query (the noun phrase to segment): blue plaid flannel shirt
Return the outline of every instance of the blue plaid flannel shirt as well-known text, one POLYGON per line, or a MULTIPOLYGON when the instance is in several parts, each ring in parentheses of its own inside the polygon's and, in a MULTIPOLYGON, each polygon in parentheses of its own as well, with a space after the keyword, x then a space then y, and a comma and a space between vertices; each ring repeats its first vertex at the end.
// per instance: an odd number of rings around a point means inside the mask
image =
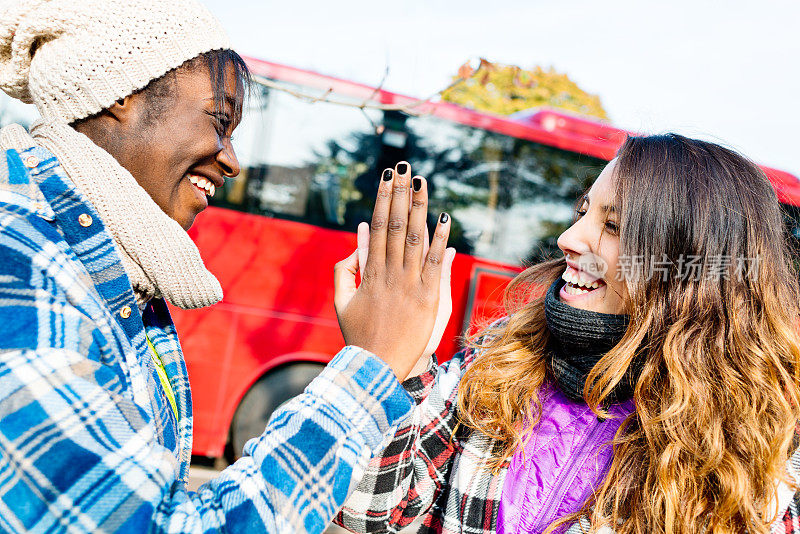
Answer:
POLYGON ((67 178, 55 157, 40 147, 0 154, 0 477, 0 530, 14 532, 137 532, 322 532, 362 475, 372 451, 411 411, 414 403, 382 360, 354 346, 343 349, 306 391, 273 416, 264 433, 246 443, 244 457, 194 493, 185 489, 192 444, 192 412, 188 379, 178 339, 164 301, 153 300, 141 314, 111 238, 94 209, 67 178), (163 360, 176 398, 179 414, 177 423, 160 384, 146 343, 145 329, 163 360))

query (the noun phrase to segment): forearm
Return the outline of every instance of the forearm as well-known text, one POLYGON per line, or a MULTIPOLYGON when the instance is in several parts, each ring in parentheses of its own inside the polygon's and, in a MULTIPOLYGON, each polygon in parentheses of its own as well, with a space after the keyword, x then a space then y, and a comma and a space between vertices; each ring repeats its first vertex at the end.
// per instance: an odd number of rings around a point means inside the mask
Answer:
POLYGON ((0 517, 0 526, 12 531, 36 531, 57 528, 67 517, 74 528, 95 532, 238 532, 245 526, 261 532, 322 532, 363 472, 373 448, 412 410, 413 402, 389 368, 377 358, 357 349, 345 349, 305 392, 275 415, 264 433, 247 444, 245 457, 195 493, 189 493, 177 478, 178 458, 158 442, 156 425, 104 365, 73 351, 61 349, 0 352, 0 429, 5 444, 0 453, 10 478, 19 482, 3 491, 5 510, 0 517))
POLYGON ((336 522, 354 532, 397 532, 428 510, 445 486, 450 463, 455 455, 453 433, 457 424, 457 417, 452 402, 462 370, 462 355, 460 354, 438 368, 430 361, 427 372, 408 380, 403 384, 418 404, 411 417, 402 422, 394 436, 370 461, 362 481, 342 508, 336 522))
POLYGON ((246 444, 243 457, 219 476, 203 486, 189 498, 201 515, 204 531, 225 526, 228 530, 237 531, 237 526, 256 525, 268 532, 298 532, 319 533, 325 529, 361 477, 373 451, 396 424, 410 413, 413 403, 392 372, 383 362, 366 352, 349 346, 342 351, 302 394, 288 403, 273 415, 264 433, 246 444))

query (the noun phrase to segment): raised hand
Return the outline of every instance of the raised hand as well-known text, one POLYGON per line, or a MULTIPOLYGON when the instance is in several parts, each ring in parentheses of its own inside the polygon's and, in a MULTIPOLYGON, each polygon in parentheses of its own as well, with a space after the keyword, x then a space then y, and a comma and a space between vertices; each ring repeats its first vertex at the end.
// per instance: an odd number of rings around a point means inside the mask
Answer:
POLYGON ((429 249, 426 252, 427 183, 422 177, 411 178, 411 167, 404 161, 393 169, 386 169, 382 175, 372 221, 369 229, 368 251, 361 277, 361 284, 356 288, 355 277, 359 269, 358 250, 335 266, 335 305, 341 330, 347 344, 359 346, 374 353, 388 364, 401 380, 406 377, 429 345, 439 309, 440 288, 442 284, 442 268, 452 262, 453 252, 445 250, 451 222, 447 214, 441 214, 429 249))
MULTIPOLYGON (((456 253, 454 248, 447 248, 441 273, 440 282, 439 300, 436 319, 430 339, 419 360, 406 378, 419 375, 426 370, 431 356, 440 343, 452 312, 451 277, 452 264, 456 253)), ((358 249, 358 267, 362 272, 366 262, 369 246, 369 223, 359 223, 357 235, 358 249)), ((425 231, 425 241, 423 249, 423 256, 427 254, 430 241, 426 224, 425 231)))

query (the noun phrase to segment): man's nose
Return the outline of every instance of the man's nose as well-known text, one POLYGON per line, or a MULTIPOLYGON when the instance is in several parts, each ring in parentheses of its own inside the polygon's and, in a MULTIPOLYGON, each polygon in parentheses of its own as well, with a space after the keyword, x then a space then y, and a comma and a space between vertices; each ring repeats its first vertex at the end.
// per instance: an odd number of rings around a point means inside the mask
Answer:
POLYGON ((232 146, 228 140, 224 145, 223 149, 217 154, 217 160, 225 176, 231 178, 237 176, 241 170, 238 159, 232 146))

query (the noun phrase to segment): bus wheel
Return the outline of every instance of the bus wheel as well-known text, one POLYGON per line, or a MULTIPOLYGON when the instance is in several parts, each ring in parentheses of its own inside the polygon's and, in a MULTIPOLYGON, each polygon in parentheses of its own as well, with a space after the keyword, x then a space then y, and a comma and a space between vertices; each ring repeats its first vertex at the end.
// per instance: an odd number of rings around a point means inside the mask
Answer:
POLYGON ((241 457, 244 445, 248 440, 263 433, 267 422, 274 411, 285 402, 302 393, 306 386, 324 369, 324 365, 313 363, 296 363, 281 367, 261 377, 247 392, 238 406, 233 418, 230 431, 230 442, 226 452, 229 462, 241 457))

